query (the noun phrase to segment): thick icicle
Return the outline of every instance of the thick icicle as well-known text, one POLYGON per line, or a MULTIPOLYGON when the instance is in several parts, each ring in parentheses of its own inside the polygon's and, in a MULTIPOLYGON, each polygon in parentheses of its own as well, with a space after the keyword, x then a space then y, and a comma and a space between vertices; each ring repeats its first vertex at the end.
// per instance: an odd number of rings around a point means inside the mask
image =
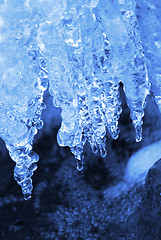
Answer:
POLYGON ((129 0, 131 1, 123 0, 118 0, 119 2, 120 10, 124 20, 128 34, 130 38, 132 46, 134 46, 135 50, 135 54, 131 63, 131 68, 132 72, 131 73, 134 80, 134 86, 135 84, 133 91, 136 96, 137 94, 137 98, 129 96, 129 91, 130 93, 129 87, 130 85, 128 81, 126 85, 126 79, 124 80, 126 92, 127 100, 129 106, 131 111, 131 118, 132 118, 136 133, 136 141, 141 141, 142 137, 142 131, 141 127, 142 123, 142 118, 144 115, 144 109, 146 102, 146 97, 149 92, 149 81, 147 75, 147 68, 145 63, 145 59, 143 51, 142 43, 140 39, 140 34, 138 30, 138 25, 135 12, 136 7, 135 2, 135 0, 129 0))
POLYGON ((146 69, 142 47, 136 21, 134 4, 130 1, 123 1, 118 5, 117 1, 107 1, 100 0, 98 7, 97 12, 101 17, 102 23, 109 40, 114 52, 113 65, 118 76, 124 84, 124 88, 129 108, 130 108, 131 116, 136 133, 136 141, 141 141, 142 135, 142 131, 141 127, 142 123, 142 118, 144 114, 144 110, 146 99, 146 97, 149 92, 149 84, 147 76, 146 69), (122 14, 120 11, 121 8, 122 14))
POLYGON ((41 67, 40 61, 42 61, 41 55, 40 55, 37 42, 35 41, 36 31, 36 26, 39 22, 39 18, 34 18, 31 11, 26 8, 23 1, 18 5, 13 1, 8 1, 1 13, 1 24, 0 28, 1 36, 0 47, 2 51, 0 53, 1 64, 0 75, 1 80, 0 83, 1 86, 0 107, 1 116, 0 135, 5 142, 11 157, 16 163, 14 171, 14 176, 16 180, 21 187, 25 199, 31 198, 32 184, 31 176, 36 168, 36 163, 38 160, 38 155, 32 151, 32 144, 34 135, 37 133, 37 129, 41 128, 43 125, 41 118, 42 109, 46 106, 43 103, 43 92, 47 87, 47 82, 44 86, 44 77, 46 80, 46 73, 42 77, 42 72, 45 72, 41 67), (29 19, 33 23, 30 26, 27 24, 29 19), (16 17, 18 14, 19 18, 16 17))
POLYGON ((121 106, 120 108, 121 103, 119 99, 119 81, 113 68, 113 66, 111 63, 113 56, 112 50, 109 42, 106 35, 103 31, 101 24, 101 19, 97 19, 95 26, 94 34, 93 37, 95 44, 95 50, 94 54, 95 62, 95 72, 97 72, 97 75, 100 76, 101 80, 100 85, 102 86, 101 99, 101 103, 103 112, 105 116, 105 119, 107 127, 113 138, 113 139, 117 139, 119 134, 118 124, 118 120, 122 111, 121 106))
MULTIPOLYGON (((91 122, 91 126, 93 133, 92 133, 90 129, 89 134, 87 134, 91 146, 93 151, 97 153, 97 149, 99 149, 102 156, 106 156, 105 141, 105 136, 106 132, 105 127, 104 117, 103 113, 101 109, 101 103, 100 98, 103 86, 102 81, 100 77, 96 72, 96 63, 94 59, 95 58, 94 54, 95 48, 93 40, 94 38, 93 32, 95 27, 95 21, 96 21, 95 17, 91 8, 86 8, 85 10, 84 8, 84 13, 80 15, 81 34, 82 38, 83 58, 83 77, 84 85, 86 92, 86 101, 88 108, 88 113, 89 119, 91 122), (86 25, 85 22, 89 21, 91 25, 86 25), (86 35, 86 32, 88 32, 88 35, 86 35)), ((86 124, 90 123, 89 122, 88 120, 86 124)))
POLYGON ((161 48, 161 27, 160 29, 161 21, 160 17, 161 13, 161 6, 159 2, 150 0, 146 0, 140 1, 136 0, 136 1, 138 5, 137 11, 138 11, 140 15, 140 19, 138 19, 140 31, 141 33, 142 39, 144 46, 145 54, 147 58, 148 64, 148 72, 150 81, 152 86, 151 89, 154 96, 157 104, 160 111, 161 113, 161 68, 160 64, 161 48), (141 15, 140 13, 141 10, 141 15))

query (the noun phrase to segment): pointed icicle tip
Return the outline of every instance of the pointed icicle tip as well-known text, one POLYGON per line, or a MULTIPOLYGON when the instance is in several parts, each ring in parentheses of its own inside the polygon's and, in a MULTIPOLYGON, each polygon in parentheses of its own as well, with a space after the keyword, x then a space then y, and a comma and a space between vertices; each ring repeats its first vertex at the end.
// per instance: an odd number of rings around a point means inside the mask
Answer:
POLYGON ((83 163, 84 155, 80 156, 78 157, 80 158, 76 158, 76 162, 77 168, 78 171, 82 171, 84 167, 83 163))
POLYGON ((136 142, 140 142, 142 139, 142 129, 141 125, 137 125, 136 127, 135 125, 135 129, 136 137, 135 135, 136 142))

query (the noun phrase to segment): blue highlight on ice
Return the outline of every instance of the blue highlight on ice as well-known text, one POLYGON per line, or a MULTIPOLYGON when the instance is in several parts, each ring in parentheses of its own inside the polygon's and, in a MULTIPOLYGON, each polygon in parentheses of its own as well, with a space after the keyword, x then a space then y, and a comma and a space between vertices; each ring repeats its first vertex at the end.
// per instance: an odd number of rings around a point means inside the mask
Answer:
POLYGON ((161 3, 157 8, 153 5, 154 1, 150 0, 139 1, 135 0, 54 0, 1 0, 0 5, 0 125, 0 136, 5 142, 11 157, 16 164, 13 176, 21 187, 25 199, 31 198, 32 187, 32 176, 39 158, 37 154, 33 152, 32 145, 34 136, 43 125, 41 118, 42 111, 45 107, 43 100, 44 91, 48 89, 53 98, 53 105, 62 108, 62 123, 57 136, 59 146, 69 146, 76 159, 78 171, 83 169, 83 145, 88 141, 94 153, 100 152, 102 157, 106 157, 106 129, 110 132, 113 139, 117 139, 119 134, 118 121, 122 110, 119 95, 119 83, 123 82, 127 103, 130 110, 130 115, 135 129, 137 142, 142 140, 142 120, 147 96, 151 90, 161 111, 161 69, 158 64, 160 56, 161 43, 160 26, 161 19, 157 17, 161 9, 161 3), (141 11, 139 20, 137 20, 136 11, 141 11))

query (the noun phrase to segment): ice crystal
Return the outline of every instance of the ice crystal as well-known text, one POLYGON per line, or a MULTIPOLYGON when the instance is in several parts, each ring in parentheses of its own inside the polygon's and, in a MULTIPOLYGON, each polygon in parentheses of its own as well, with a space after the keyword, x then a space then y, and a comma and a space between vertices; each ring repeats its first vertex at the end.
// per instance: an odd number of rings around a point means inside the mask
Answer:
POLYGON ((16 163, 13 176, 21 187, 25 199, 31 198, 32 182, 31 177, 38 161, 38 155, 31 150, 34 136, 43 125, 41 114, 45 106, 43 102, 43 93, 48 88, 50 93, 53 97, 53 104, 62 109, 62 122, 57 137, 58 145, 63 146, 69 146, 76 159, 78 171, 83 169, 83 145, 88 141, 94 153, 100 152, 102 157, 106 157, 106 128, 110 133, 113 139, 117 139, 119 134, 118 121, 122 110, 119 95, 119 82, 123 83, 126 98, 136 135, 136 142, 142 141, 142 121, 147 96, 151 87, 154 97, 161 111, 161 75, 159 63, 161 45, 159 12, 161 8, 161 4, 151 0, 138 1, 138 0, 54 0, 1 0, 0 5, 0 89, 0 136, 5 142, 11 157, 16 163), (137 12, 141 9, 139 21, 136 16, 136 1, 138 2, 137 12), (150 19, 154 20, 147 24, 150 19))

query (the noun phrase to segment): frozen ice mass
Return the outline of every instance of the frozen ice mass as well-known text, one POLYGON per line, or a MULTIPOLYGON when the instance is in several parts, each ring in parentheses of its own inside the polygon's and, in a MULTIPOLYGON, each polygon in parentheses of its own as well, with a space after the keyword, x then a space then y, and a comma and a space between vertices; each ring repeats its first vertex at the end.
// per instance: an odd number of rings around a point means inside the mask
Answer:
POLYGON ((43 127, 41 115, 45 105, 42 98, 46 89, 52 96, 54 105, 61 108, 62 123, 57 135, 57 141, 60 146, 69 146, 76 159, 78 171, 83 169, 83 147, 88 140, 94 154, 99 152, 102 157, 106 157, 106 130, 110 133, 113 139, 117 139, 119 135, 118 121, 122 111, 119 87, 122 82, 134 129, 136 133, 136 142, 142 141, 142 120, 148 94, 152 94, 161 112, 161 68, 160 64, 161 48, 161 5, 155 0, 39 0, 0 0, 0 136, 4 141, 12 159, 16 164, 14 171, 14 178, 21 187, 26 200, 30 198, 33 187, 31 178, 37 167, 36 163, 40 158, 32 149, 33 140, 38 130, 43 127), (141 13, 138 19, 137 12, 141 13))

